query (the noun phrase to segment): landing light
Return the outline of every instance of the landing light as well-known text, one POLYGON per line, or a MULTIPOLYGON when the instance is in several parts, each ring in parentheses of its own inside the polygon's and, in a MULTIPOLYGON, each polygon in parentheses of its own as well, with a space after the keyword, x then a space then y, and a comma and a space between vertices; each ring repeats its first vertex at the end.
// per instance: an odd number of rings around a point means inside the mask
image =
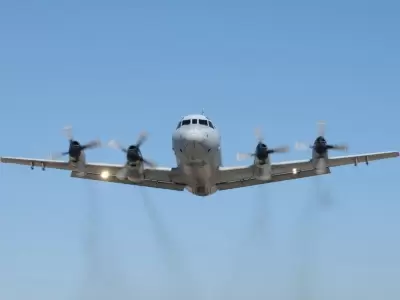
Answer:
POLYGON ((102 171, 100 175, 102 179, 108 179, 109 175, 109 172, 107 171, 102 171))
POLYGON ((298 171, 296 170, 298 169, 294 168, 293 167, 292 172, 295 176, 296 175, 298 171))

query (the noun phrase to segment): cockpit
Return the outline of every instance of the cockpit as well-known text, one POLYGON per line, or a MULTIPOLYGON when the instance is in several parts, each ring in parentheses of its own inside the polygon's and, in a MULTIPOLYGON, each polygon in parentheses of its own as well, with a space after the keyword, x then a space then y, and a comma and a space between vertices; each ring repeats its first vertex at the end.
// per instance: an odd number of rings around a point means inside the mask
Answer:
POLYGON ((213 124, 210 120, 202 118, 193 118, 189 119, 185 119, 179 122, 176 129, 178 129, 183 126, 191 125, 200 125, 209 127, 213 129, 215 128, 213 124))

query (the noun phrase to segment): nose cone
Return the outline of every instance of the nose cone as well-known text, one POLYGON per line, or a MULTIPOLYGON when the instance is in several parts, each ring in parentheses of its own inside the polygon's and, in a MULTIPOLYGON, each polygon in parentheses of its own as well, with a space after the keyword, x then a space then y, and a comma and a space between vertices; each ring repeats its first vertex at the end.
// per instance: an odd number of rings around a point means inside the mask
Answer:
POLYGON ((194 161, 202 161, 205 157, 207 154, 207 150, 208 150, 205 144, 207 136, 206 133, 202 132, 202 131, 193 129, 195 130, 189 130, 183 133, 182 132, 181 138, 185 145, 184 150, 185 155, 191 160, 194 161))
POLYGON ((183 132, 181 136, 184 141, 187 142, 203 143, 206 137, 206 134, 203 132, 199 130, 193 129, 194 130, 190 130, 183 132))

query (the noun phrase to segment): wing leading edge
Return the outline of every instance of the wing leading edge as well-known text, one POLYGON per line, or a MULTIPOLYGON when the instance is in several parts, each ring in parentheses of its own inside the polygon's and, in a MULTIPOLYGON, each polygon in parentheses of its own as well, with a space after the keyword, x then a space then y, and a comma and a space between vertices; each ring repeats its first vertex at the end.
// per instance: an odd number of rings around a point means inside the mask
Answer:
MULTIPOLYGON (((318 176, 313 168, 311 160, 299 160, 295 161, 290 161, 272 164, 272 176, 270 180, 265 181, 259 180, 253 177, 254 171, 254 165, 242 167, 226 167, 220 168, 220 179, 217 185, 219 190, 224 190, 250 186, 275 182, 318 176)), ((327 170, 327 174, 331 173, 330 168, 347 165, 356 165, 360 163, 368 163, 372 161, 391 158, 399 157, 399 152, 395 151, 391 151, 389 152, 367 153, 363 154, 343 156, 333 157, 328 159, 327 170)))

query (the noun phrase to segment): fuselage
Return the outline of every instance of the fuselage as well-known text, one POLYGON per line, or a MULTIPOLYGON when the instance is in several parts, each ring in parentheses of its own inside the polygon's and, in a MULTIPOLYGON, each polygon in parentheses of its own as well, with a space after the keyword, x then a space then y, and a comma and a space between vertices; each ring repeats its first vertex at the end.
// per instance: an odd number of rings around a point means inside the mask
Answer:
POLYGON ((221 158, 221 150, 220 145, 221 139, 219 131, 209 119, 203 115, 187 115, 179 123, 172 137, 172 142, 173 150, 175 154, 178 168, 183 175, 181 179, 186 186, 187 191, 200 196, 206 196, 217 192, 216 183, 218 176, 218 170, 222 163, 221 158))

